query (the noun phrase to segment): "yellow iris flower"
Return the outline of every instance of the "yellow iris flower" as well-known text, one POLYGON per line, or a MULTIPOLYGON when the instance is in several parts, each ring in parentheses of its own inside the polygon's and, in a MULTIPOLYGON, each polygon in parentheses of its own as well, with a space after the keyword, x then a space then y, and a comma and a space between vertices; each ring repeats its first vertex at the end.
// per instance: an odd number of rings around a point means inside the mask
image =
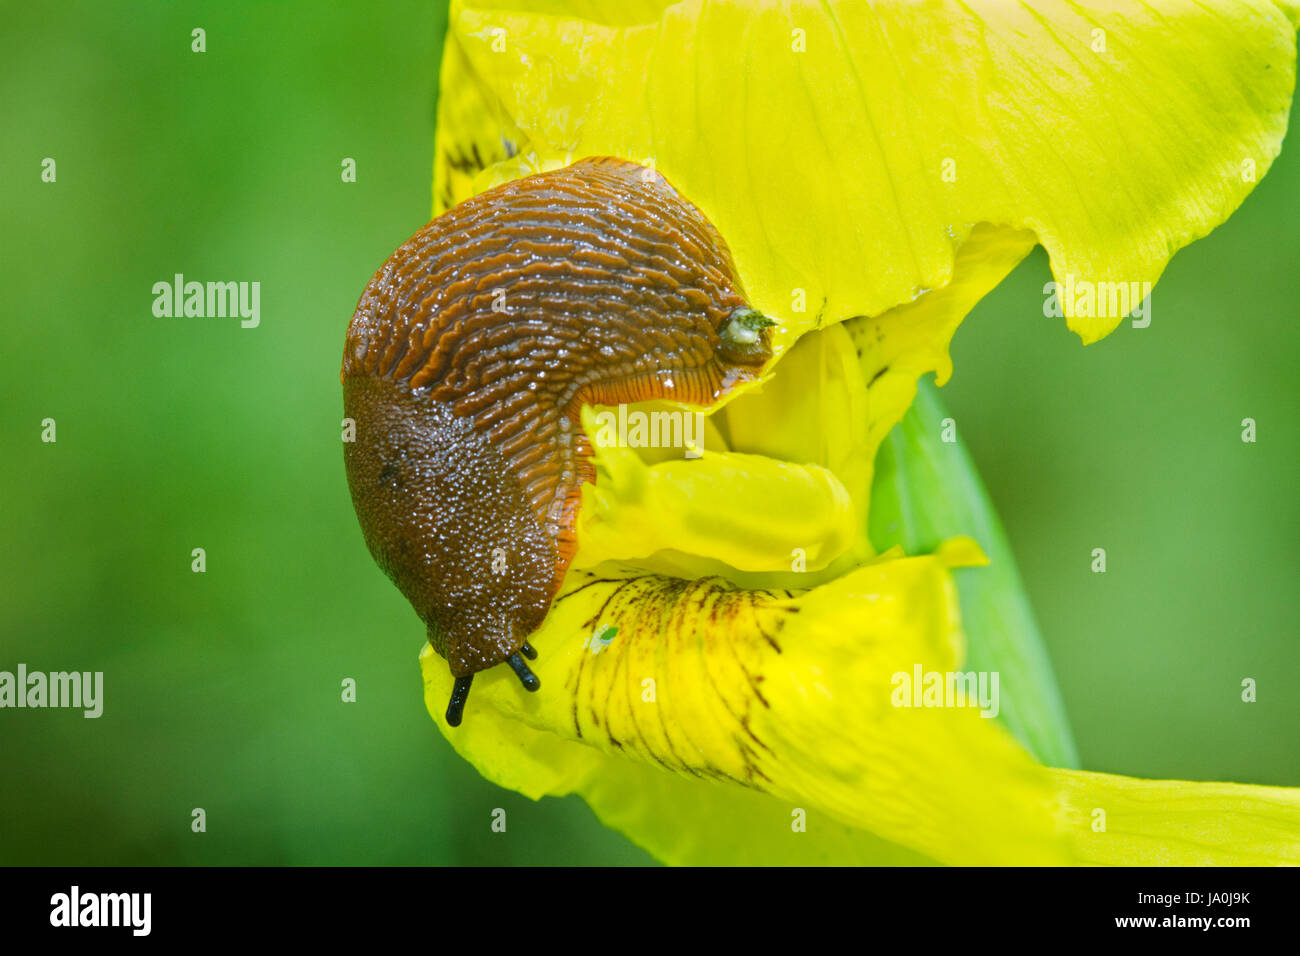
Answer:
MULTIPOLYGON (((579 793, 605 822, 668 863, 1127 864, 1300 862, 1300 789, 1136 779, 1076 771, 1070 735, 1001 531, 962 453, 936 440, 942 413, 922 374, 950 375, 949 340, 963 316, 1038 243, 1046 248, 1058 283, 1155 283, 1175 250, 1212 230, 1236 208, 1281 148, 1294 82, 1296 8, 1261 0, 1232 3, 915 3, 572 0, 453 0, 442 70, 434 212, 499 182, 592 155, 618 155, 656 168, 711 219, 730 245, 750 303, 778 321, 769 376, 707 415, 702 458, 598 446, 596 485, 584 488, 577 558, 543 627, 532 636, 543 692, 526 695, 502 668, 478 675, 471 715, 454 731, 442 724, 452 678, 427 646, 422 657, 428 709, 453 746, 492 781, 532 797, 579 793), (996 720, 969 706, 921 706, 922 675, 971 671, 973 658, 1001 678, 1004 703, 996 720)), ((1069 302, 1064 315, 1086 344, 1107 335, 1125 315, 1069 302)), ((597 434, 599 409, 585 409, 587 433, 597 434)))

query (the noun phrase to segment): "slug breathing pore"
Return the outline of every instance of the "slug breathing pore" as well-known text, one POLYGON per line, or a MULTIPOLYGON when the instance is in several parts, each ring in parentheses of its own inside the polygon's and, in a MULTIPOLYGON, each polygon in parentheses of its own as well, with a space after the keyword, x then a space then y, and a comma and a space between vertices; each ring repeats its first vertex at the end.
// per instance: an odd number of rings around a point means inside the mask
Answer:
POLYGON ((393 253, 366 286, 348 329, 341 370, 345 415, 355 422, 355 440, 344 444, 347 479, 365 540, 374 558, 423 619, 431 646, 448 661, 455 683, 445 719, 457 726, 474 673, 507 662, 530 691, 540 684, 523 659, 536 657, 527 639, 542 624, 576 550, 575 524, 582 485, 595 479, 591 445, 581 426, 581 406, 663 399, 709 407, 737 384, 754 379, 772 355, 767 318, 747 306, 727 245, 712 224, 657 173, 625 160, 595 158, 500 185, 461 203, 426 225, 393 253))

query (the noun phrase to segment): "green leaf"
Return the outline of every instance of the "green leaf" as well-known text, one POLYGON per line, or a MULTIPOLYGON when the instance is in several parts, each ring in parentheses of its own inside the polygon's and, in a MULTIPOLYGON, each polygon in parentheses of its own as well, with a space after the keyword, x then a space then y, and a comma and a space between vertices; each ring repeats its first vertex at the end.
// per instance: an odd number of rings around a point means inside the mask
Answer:
POLYGON ((1001 522, 973 463, 961 443, 942 441, 943 421, 949 417, 932 382, 923 378, 911 408, 883 442, 877 455, 868 528, 873 545, 880 551, 899 544, 909 555, 931 553, 946 539, 963 534, 977 541, 991 562, 987 567, 955 569, 968 651, 967 669, 999 672, 1000 720, 1041 763, 1075 769, 1079 760, 1045 647, 1001 522))

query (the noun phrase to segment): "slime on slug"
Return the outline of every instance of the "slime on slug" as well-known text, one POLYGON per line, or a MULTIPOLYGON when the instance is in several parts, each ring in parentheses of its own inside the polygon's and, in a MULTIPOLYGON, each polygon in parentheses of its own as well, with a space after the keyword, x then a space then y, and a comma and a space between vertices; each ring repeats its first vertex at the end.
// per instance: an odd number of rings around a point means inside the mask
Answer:
POLYGON ((582 484, 595 480, 590 441, 581 428, 581 406, 668 399, 710 407, 737 384, 754 379, 771 355, 767 318, 747 306, 727 245, 714 227, 660 175, 626 160, 595 158, 507 183, 471 198, 430 222, 395 251, 367 284, 348 329, 341 372, 345 414, 356 422, 356 441, 343 445, 351 495, 368 548, 426 624, 429 643, 447 661, 455 681, 446 719, 458 726, 475 672, 507 663, 529 691, 540 685, 525 661, 537 657, 527 638, 542 624, 576 550, 575 525, 582 484))

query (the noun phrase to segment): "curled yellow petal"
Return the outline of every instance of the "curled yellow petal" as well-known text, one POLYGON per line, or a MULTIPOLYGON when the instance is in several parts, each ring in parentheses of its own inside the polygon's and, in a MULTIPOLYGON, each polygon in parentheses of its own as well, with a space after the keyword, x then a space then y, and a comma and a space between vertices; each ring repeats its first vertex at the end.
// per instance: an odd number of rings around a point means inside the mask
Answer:
POLYGON ((478 677, 474 718, 452 731, 440 717, 452 682, 442 661, 427 646, 421 658, 428 709, 456 749, 493 781, 533 797, 580 793, 604 820, 663 859, 675 863, 1103 864, 1156 865, 1300 863, 1300 790, 1232 784, 1148 780, 1042 768, 975 706, 926 706, 900 701, 900 677, 924 673, 960 673, 963 648, 948 565, 978 560, 978 549, 958 539, 932 557, 902 559, 890 556, 804 594, 740 590, 717 578, 691 582, 615 569, 575 575, 535 641, 544 693, 523 695, 509 675, 490 671, 478 677))
MULTIPOLYGON (((511 161, 509 174, 604 153, 653 164, 707 214, 727 238, 754 306, 782 319, 785 345, 817 325, 883 313, 951 280, 957 248, 980 222, 1032 232, 1049 253, 1056 280, 1077 289, 1156 282, 1173 252, 1227 219, 1281 149, 1294 83, 1295 9, 1266 0, 1213 3, 1177 0, 1156 6, 1058 0, 1024 5, 982 0, 927 3, 707 0, 628 5, 620 0, 573 5, 539 0, 459 0, 452 5, 441 89, 457 91, 440 112, 435 184, 438 209, 493 180, 466 173, 511 161)), ((1074 296, 1062 314, 1086 343, 1108 334, 1125 316, 1074 296)))
MULTIPOLYGON (((619 774, 627 762, 758 791, 942 862, 1059 862, 1068 859, 1065 835, 1059 832, 1051 780, 996 724, 971 707, 924 707, 898 704, 899 675, 954 671, 962 657, 962 644, 948 562, 978 554, 961 543, 935 557, 886 558, 804 594, 739 589, 718 578, 690 581, 620 570, 574 574, 533 642, 544 693, 523 696, 508 675, 486 673, 475 686, 476 708, 498 712, 466 737, 449 737, 495 780, 531 779, 534 794, 572 786, 585 795, 594 761, 608 774, 619 774), (539 743, 541 757, 516 754, 539 743), (523 737, 516 723, 534 731, 523 737)), ((445 668, 430 651, 424 654, 426 693, 432 714, 439 714, 451 686, 445 668)), ((689 811, 660 807, 670 817, 689 811)))
POLYGON ((585 567, 613 559, 646 558, 666 549, 709 557, 742 571, 790 571, 793 551, 800 550, 809 569, 823 568, 858 539, 859 522, 847 491, 831 471, 815 466, 800 466, 759 456, 730 452, 706 452, 700 460, 671 460, 649 465, 629 449, 616 448, 597 451, 597 483, 585 486, 579 524, 580 549, 574 567, 585 567))

